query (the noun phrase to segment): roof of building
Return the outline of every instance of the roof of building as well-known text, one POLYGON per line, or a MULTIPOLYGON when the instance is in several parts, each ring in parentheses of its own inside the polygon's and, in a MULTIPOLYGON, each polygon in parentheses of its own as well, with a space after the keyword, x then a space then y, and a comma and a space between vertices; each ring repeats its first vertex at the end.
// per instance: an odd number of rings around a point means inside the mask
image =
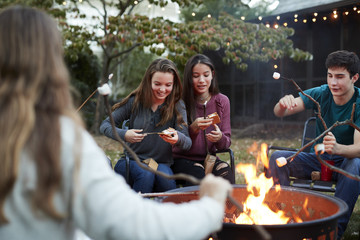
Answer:
POLYGON ((276 15, 293 12, 298 11, 306 12, 309 11, 317 11, 328 10, 329 8, 333 9, 334 8, 346 6, 350 4, 354 4, 359 3, 359 1, 353 0, 279 0, 279 3, 277 7, 272 13, 271 15, 276 15))

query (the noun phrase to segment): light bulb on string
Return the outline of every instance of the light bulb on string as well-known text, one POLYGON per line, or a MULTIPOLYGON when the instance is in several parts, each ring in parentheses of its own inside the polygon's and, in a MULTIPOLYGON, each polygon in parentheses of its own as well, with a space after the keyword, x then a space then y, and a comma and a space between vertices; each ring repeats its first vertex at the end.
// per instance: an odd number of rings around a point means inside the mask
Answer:
POLYGON ((334 10, 333 13, 333 18, 336 19, 337 19, 338 15, 336 10, 334 10))

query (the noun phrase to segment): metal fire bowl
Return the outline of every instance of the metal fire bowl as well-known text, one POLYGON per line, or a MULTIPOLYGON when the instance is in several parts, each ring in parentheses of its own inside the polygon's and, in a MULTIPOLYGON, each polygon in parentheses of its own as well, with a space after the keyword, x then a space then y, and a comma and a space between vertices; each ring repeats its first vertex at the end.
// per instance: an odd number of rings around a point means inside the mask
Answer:
MULTIPOLYGON (((348 208, 345 202, 338 198, 321 193, 309 190, 283 186, 278 193, 273 187, 266 196, 265 201, 272 210, 276 211, 280 210, 285 211, 286 215, 292 219, 296 216, 303 220, 302 224, 294 222, 286 224, 262 225, 271 236, 273 240, 278 239, 280 240, 289 239, 293 240, 298 239, 302 240, 307 239, 315 240, 336 239, 337 235, 337 224, 338 218, 344 214, 348 208), (303 208, 306 198, 308 199, 306 210, 303 208)), ((223 223, 223 229, 213 236, 215 239, 228 240, 239 240, 250 239, 248 240, 263 239, 255 229, 253 225, 227 223, 223 223)), ((194 186, 175 189, 170 191, 180 193, 172 196, 162 197, 159 201, 168 202, 180 203, 198 199, 198 186, 194 186), (188 192, 195 192, 195 194, 186 194, 188 192)), ((246 188, 246 185, 233 185, 233 197, 241 204, 245 201, 249 193, 246 188)), ((227 201, 226 206, 225 215, 233 214, 236 209, 234 205, 227 201)))

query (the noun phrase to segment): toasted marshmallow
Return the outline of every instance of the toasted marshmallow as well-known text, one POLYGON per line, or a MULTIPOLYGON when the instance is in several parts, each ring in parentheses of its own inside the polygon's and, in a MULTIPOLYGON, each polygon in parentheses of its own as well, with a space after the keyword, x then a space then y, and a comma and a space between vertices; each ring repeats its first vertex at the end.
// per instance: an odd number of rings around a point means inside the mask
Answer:
POLYGON ((276 159, 276 164, 277 162, 278 167, 281 167, 287 164, 287 161, 285 157, 281 157, 276 159))
POLYGON ((316 154, 323 154, 325 152, 325 148, 323 143, 319 143, 321 144, 316 144, 314 148, 316 154))
POLYGON ((278 79, 280 78, 280 73, 276 72, 273 73, 273 78, 277 80, 278 79))

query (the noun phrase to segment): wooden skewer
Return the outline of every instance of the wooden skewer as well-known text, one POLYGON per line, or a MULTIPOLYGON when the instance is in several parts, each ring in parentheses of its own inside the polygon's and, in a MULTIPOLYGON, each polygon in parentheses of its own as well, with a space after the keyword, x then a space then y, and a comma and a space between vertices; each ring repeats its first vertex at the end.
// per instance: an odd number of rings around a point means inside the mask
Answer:
POLYGON ((139 193, 140 196, 145 197, 161 197, 170 196, 187 195, 198 195, 198 192, 193 191, 191 192, 172 192, 166 193, 168 192, 154 193, 139 193))

